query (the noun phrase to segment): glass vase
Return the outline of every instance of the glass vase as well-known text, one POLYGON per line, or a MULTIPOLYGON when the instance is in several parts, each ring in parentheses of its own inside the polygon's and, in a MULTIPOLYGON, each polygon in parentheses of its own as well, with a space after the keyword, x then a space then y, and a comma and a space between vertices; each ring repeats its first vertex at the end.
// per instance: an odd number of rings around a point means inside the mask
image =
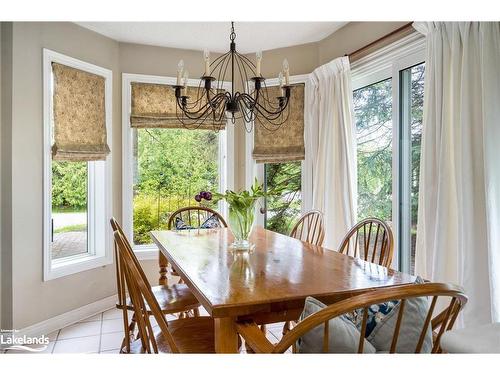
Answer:
POLYGON ((248 240, 249 236, 254 224, 255 202, 248 207, 235 207, 229 204, 229 217, 228 224, 233 234, 235 241, 229 246, 236 250, 249 250, 254 246, 248 240))

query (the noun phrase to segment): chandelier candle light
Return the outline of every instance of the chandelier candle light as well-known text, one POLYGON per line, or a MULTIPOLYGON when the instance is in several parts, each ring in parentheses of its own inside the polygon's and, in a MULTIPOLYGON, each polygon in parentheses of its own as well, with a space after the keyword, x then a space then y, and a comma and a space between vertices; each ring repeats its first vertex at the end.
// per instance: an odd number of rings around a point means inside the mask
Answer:
POLYGON ((188 74, 184 67, 183 59, 178 63, 176 85, 173 86, 177 102, 176 111, 177 119, 185 126, 191 128, 197 128, 203 124, 208 125, 213 125, 215 130, 222 128, 226 121, 230 120, 234 124, 237 119, 243 118, 246 124, 257 122, 272 131, 276 130, 288 120, 291 89, 289 81, 289 65, 287 60, 283 60, 283 70, 279 74, 280 95, 272 99, 268 93, 265 78, 261 75, 262 54, 261 50, 256 53, 255 63, 245 56, 236 51, 234 21, 231 26, 229 51, 210 62, 210 53, 206 48, 203 53, 204 71, 196 90, 187 92, 188 74), (223 85, 230 81, 231 91, 226 91, 223 85), (242 88, 241 92, 236 89, 236 83, 242 88), (196 97, 191 97, 189 93, 193 94, 196 91, 196 97))

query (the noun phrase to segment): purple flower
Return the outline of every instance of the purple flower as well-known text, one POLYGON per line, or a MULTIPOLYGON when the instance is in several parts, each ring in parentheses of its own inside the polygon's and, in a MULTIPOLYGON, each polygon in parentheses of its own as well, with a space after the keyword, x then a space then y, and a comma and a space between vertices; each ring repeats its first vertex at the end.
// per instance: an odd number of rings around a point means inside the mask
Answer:
POLYGON ((208 201, 212 200, 212 193, 210 192, 205 192, 205 194, 204 198, 208 201))
POLYGON ((199 194, 202 199, 206 199, 206 193, 208 192, 204 191, 201 191, 199 194))
POLYGON ((198 195, 195 195, 194 199, 198 202, 201 202, 202 198, 200 194, 196 194, 198 195))

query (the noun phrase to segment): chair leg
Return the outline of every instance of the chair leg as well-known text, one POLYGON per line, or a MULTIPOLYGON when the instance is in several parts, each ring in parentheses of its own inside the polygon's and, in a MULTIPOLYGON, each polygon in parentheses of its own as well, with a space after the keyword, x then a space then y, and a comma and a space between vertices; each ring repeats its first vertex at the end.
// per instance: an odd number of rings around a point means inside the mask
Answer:
MULTIPOLYGON (((245 346, 247 353, 252 354, 254 354, 255 353, 253 349, 245 342, 245 346)), ((265 333, 263 334, 265 335, 267 331, 266 325, 264 324, 263 323, 260 327, 261 332, 265 333)))
POLYGON ((134 341, 135 341, 135 339, 134 335, 136 322, 135 313, 132 316, 131 322, 128 326, 120 349, 120 353, 126 354, 130 353, 130 343, 134 341))
MULTIPOLYGON (((295 322, 290 321, 286 321, 288 322, 285 322, 282 333, 284 337, 293 327, 295 322)), ((297 353, 296 343, 293 343, 292 346, 292 353, 297 353)))
POLYGON ((290 330, 290 324, 292 324, 288 321, 284 324, 282 332, 283 336, 285 336, 290 330))
POLYGON ((159 285, 168 285, 168 280, 167 276, 168 268, 168 261, 166 257, 160 252, 159 253, 159 272, 160 276, 159 281, 159 285))

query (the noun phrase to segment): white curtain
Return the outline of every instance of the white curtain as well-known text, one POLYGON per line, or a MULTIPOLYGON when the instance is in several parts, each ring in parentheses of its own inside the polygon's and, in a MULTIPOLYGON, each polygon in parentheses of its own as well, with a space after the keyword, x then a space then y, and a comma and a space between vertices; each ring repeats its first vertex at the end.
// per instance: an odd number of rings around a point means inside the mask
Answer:
POLYGON ((336 250, 347 231, 354 225, 356 218, 357 183, 356 166, 356 154, 355 131, 353 121, 353 110, 350 65, 347 57, 341 57, 316 69, 310 76, 305 88, 305 146, 306 150, 305 165, 305 179, 312 183, 312 199, 305 202, 306 209, 314 208, 323 212, 325 216, 325 226, 326 232, 324 246, 336 250))
POLYGON ((415 28, 426 36, 427 41, 422 149, 416 258, 416 272, 434 281, 454 282, 464 287, 469 300, 462 316, 464 325, 468 326, 500 320, 500 23, 464 22, 438 23, 414 23, 415 28))

